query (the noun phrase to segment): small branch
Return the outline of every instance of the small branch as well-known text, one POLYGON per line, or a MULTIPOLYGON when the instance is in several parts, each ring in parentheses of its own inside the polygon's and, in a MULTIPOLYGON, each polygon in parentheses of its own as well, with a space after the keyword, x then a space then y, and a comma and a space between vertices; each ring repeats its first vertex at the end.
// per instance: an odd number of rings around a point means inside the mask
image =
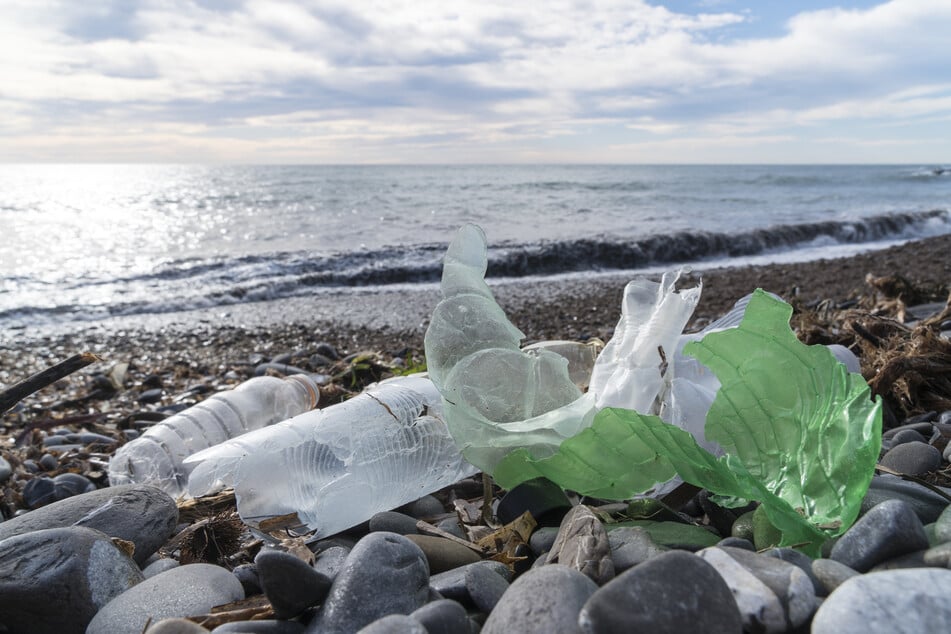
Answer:
POLYGON ((0 414, 5 413, 16 405, 22 399, 48 386, 78 370, 100 360, 98 356, 89 352, 75 355, 40 372, 0 392, 0 414))

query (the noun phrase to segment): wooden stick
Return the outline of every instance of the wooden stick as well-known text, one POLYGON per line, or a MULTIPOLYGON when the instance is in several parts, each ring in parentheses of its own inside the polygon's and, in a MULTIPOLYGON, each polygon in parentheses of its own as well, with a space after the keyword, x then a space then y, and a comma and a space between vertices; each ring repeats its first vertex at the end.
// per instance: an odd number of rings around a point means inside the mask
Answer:
POLYGON ((0 392, 0 414, 7 412, 21 400, 26 397, 70 374, 101 359, 94 354, 87 352, 75 355, 40 372, 0 392))

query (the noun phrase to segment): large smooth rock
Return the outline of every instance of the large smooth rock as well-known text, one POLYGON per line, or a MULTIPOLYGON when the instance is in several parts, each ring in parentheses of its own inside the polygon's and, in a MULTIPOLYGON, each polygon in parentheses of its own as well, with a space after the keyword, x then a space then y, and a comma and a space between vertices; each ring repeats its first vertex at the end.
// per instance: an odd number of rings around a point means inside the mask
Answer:
POLYGON ((50 633, 82 633, 98 611, 112 600, 143 580, 143 575, 133 560, 101 532, 81 527, 67 527, 34 531, 0 540, 0 622, 13 632, 50 633))
POLYGON ((306 631, 312 634, 352 633, 387 615, 394 614, 408 615, 426 603, 429 595, 429 570, 426 558, 418 546, 403 536, 387 532, 374 532, 361 539, 354 547, 334 580, 320 613, 311 622, 306 631))
POLYGON ((74 525, 98 530, 109 536, 132 542, 135 546, 134 559, 140 565, 169 539, 178 521, 178 510, 174 500, 166 493, 158 488, 146 485, 124 485, 105 488, 60 500, 0 524, 0 540, 41 529, 65 527, 74 525))
POLYGON ((86 630, 87 634, 140 634, 148 621, 155 622, 165 618, 194 616, 208 613, 213 607, 244 599, 244 591, 238 579, 226 569, 215 565, 198 563, 181 566, 159 574, 146 580, 120 595, 104 606, 93 619, 86 630))
MULTIPOLYGON (((948 500, 937 493, 915 482, 907 481, 895 476, 885 474, 873 477, 868 491, 862 501, 861 512, 865 513, 878 504, 889 499, 899 499, 910 505, 923 524, 933 523, 948 505, 948 500)), ((944 491, 951 493, 946 487, 944 491)))
POLYGON ((870 510, 842 535, 832 548, 830 558, 846 565, 860 572, 865 572, 881 562, 912 552, 926 549, 930 546, 923 525, 911 506, 900 500, 886 500, 870 510))
POLYGON ((475 606, 472 589, 468 585, 473 582, 480 580, 480 576, 468 574, 470 569, 476 567, 483 567, 500 576, 508 583, 512 577, 512 572, 504 563, 488 560, 485 560, 434 575, 430 579, 430 587, 441 596, 458 601, 465 606, 475 606))
POLYGON ((289 552, 272 549, 262 549, 255 558, 259 582, 273 609, 277 619, 290 619, 300 614, 306 609, 319 603, 325 598, 331 585, 331 578, 318 572, 307 563, 289 552))
POLYGON ((696 555, 684 551, 674 550, 656 556, 622 574, 595 592, 582 608, 577 622, 586 634, 606 634, 636 632, 650 632, 654 634, 678 634, 684 632, 741 632, 743 625, 739 609, 727 584, 711 565, 696 555))
POLYGON ((940 467, 942 456, 939 450, 925 442, 917 441, 913 441, 898 444, 890 449, 880 460, 881 465, 903 474, 912 475, 923 475, 940 467))
POLYGON ((744 626, 748 631, 767 632, 784 632, 804 624, 815 610, 817 602, 814 587, 810 578, 800 567, 775 557, 769 557, 742 549, 727 547, 717 547, 701 550, 698 555, 712 565, 723 578, 732 591, 743 618, 744 626))
POLYGON ((580 632, 577 622, 579 612, 584 604, 597 591, 597 585, 581 572, 560 564, 550 564, 529 570, 513 582, 489 616, 481 630, 482 634, 509 634, 516 632, 523 634, 539 634, 580 632))
POLYGON ((424 626, 429 634, 455 634, 468 631, 469 627, 468 615, 464 607, 456 601, 448 599, 440 599, 426 604, 415 611, 410 615, 424 626))
POLYGON ((868 573, 850 578, 840 585, 820 606, 812 622, 812 634, 916 634, 947 631, 951 622, 951 602, 948 598, 948 590, 951 586, 951 570, 932 568, 919 568, 868 573))
POLYGON ((427 535, 408 534, 404 536, 422 549, 426 557, 431 573, 435 574, 480 561, 481 557, 473 550, 463 545, 443 537, 427 535))

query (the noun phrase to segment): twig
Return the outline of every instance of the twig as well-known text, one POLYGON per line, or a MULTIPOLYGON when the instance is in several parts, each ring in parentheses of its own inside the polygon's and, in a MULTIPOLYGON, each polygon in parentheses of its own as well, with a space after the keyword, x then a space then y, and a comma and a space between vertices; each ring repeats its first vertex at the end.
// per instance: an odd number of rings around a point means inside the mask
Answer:
POLYGON ((916 476, 902 473, 880 465, 876 465, 876 470, 892 475, 894 475, 909 481, 915 482, 927 488, 950 502, 951 502, 951 496, 940 488, 916 476))
POLYGON ((92 363, 101 360, 97 355, 88 352, 75 355, 40 372, 0 392, 0 414, 5 413, 16 405, 19 401, 66 376, 92 363))

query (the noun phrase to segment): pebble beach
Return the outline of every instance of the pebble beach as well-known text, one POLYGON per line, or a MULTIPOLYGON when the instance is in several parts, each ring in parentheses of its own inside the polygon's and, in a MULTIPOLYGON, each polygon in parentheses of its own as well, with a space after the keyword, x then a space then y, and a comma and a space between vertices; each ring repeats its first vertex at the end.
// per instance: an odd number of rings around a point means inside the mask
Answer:
MULTIPOLYGON (((555 632, 942 632, 951 616, 946 596, 951 584, 950 392, 942 386, 951 355, 939 336, 928 343, 929 364, 888 386, 882 455, 859 521, 815 560, 792 548, 777 548, 755 507, 721 508, 704 490, 657 503, 587 499, 540 481, 492 493, 490 518, 483 515, 484 482, 473 477, 339 534, 315 540, 288 531, 258 534, 243 526, 227 493, 191 501, 177 500, 146 484, 109 487, 105 469, 112 452, 157 421, 256 375, 304 372, 324 376, 319 407, 340 403, 379 379, 424 367, 423 336, 439 292, 434 285, 274 301, 0 333, 0 390, 72 355, 90 351, 100 360, 26 398, 0 420, 0 632, 555 632), (529 511, 533 524, 508 531, 490 548, 479 540, 522 518, 529 511)), ((854 349, 870 382, 890 358, 847 327, 867 316, 894 329, 878 340, 918 342, 914 323, 942 312, 951 280, 951 236, 939 236, 846 258, 690 271, 685 280, 703 280, 703 294, 688 330, 699 330, 757 287, 773 292, 793 305, 796 332, 806 343, 841 343, 854 349)), ((622 272, 551 280, 488 281, 499 303, 529 342, 554 339, 609 341, 616 324, 626 277, 622 272)), ((938 320, 931 329, 938 336, 946 325, 938 320)))

